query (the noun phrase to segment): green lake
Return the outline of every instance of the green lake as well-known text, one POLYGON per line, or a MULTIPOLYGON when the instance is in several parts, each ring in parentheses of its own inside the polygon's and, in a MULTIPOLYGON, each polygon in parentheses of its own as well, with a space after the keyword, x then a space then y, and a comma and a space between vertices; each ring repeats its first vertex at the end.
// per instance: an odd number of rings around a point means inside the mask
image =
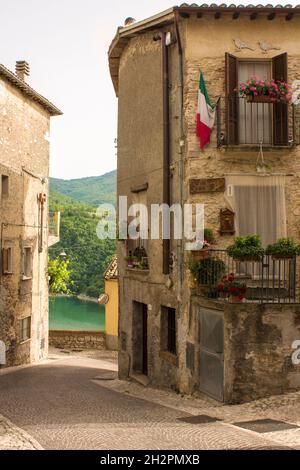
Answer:
POLYGON ((99 331, 105 330, 105 307, 96 303, 81 300, 71 297, 50 297, 49 302, 49 326, 50 330, 99 331))

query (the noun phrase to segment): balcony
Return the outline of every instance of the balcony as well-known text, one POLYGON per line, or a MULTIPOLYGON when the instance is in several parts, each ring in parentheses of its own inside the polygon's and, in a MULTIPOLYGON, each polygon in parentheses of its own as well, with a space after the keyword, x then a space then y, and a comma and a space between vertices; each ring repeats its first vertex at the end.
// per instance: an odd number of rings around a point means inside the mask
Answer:
POLYGON ((126 248, 127 258, 126 256, 128 270, 129 269, 136 271, 140 271, 147 272, 149 271, 148 248, 148 240, 144 240, 140 239, 135 240, 129 239, 126 242, 126 248))
POLYGON ((50 247, 56 244, 60 241, 60 212, 52 212, 54 213, 49 213, 48 220, 48 247, 50 247))
POLYGON ((225 98, 223 97, 220 102, 217 111, 217 125, 218 147, 256 148, 261 145, 266 149, 278 148, 289 149, 300 142, 300 105, 290 105, 283 103, 266 103, 248 102, 246 98, 233 94, 225 98))
POLYGON ((259 261, 238 261, 228 256, 226 250, 208 250, 205 259, 197 261, 202 264, 201 270, 201 274, 195 287, 195 294, 224 302, 232 302, 233 298, 228 292, 226 293, 221 289, 222 285, 222 278, 232 273, 236 281, 245 285, 246 287, 242 303, 281 304, 300 304, 300 264, 298 255, 292 258, 280 259, 275 259, 270 255, 266 255, 259 261))

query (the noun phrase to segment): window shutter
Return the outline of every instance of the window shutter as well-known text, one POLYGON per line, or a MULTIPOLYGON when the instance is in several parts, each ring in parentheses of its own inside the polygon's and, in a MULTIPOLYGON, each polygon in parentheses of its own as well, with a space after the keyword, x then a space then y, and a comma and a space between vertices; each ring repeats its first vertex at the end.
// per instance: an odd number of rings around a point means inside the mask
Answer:
POLYGON ((7 249, 3 248, 2 251, 2 273, 4 273, 4 274, 8 272, 9 268, 8 251, 7 249))
POLYGON ((226 87, 226 125, 227 143, 233 145, 238 145, 238 96, 235 90, 238 85, 238 75, 237 58, 229 53, 225 53, 225 67, 226 75, 225 79, 226 87))
MULTIPOLYGON (((274 145, 288 145, 289 136, 288 125, 288 105, 281 103, 275 103, 274 106, 273 131, 274 131, 274 145)), ((286 52, 277 56, 272 59, 272 65, 273 79, 276 81, 288 81, 288 56, 286 52)))

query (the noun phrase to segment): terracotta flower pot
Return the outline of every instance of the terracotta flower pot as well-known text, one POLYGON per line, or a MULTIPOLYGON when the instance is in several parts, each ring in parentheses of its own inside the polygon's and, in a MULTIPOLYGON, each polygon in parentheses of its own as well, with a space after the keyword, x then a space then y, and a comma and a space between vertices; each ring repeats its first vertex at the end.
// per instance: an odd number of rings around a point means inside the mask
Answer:
POLYGON ((294 256, 290 255, 277 254, 273 254, 272 257, 273 260, 285 260, 289 259, 290 260, 294 258, 294 256))
POLYGON ((277 100, 269 96, 265 95, 257 95, 259 96, 248 95, 247 98, 247 102, 262 103, 273 103, 277 100))
POLYGON ((240 296, 235 296, 231 295, 230 297, 229 295, 229 302, 234 303, 242 303, 244 301, 244 297, 242 298, 238 297, 240 296))
POLYGON ((192 256, 195 261, 200 261, 204 259, 206 259, 210 257, 210 251, 211 250, 203 248, 205 249, 194 251, 192 252, 192 256))

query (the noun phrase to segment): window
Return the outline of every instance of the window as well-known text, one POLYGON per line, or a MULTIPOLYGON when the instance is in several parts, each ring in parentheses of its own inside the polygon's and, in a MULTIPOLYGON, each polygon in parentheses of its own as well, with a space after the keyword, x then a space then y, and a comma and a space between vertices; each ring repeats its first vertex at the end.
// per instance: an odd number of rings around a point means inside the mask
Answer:
POLYGON ((23 250, 22 270, 22 272, 23 278, 28 279, 32 277, 32 251, 31 247, 24 247, 23 250))
POLYGON ((177 339, 177 329, 176 314, 176 310, 172 308, 166 307, 162 307, 161 330, 161 334, 162 342, 161 347, 163 351, 166 351, 174 355, 178 354, 177 353, 177 347, 176 343, 177 339))
MULTIPOLYGON (((239 144, 255 144, 261 142, 264 144, 272 144, 272 104, 266 103, 259 103, 249 104, 243 97, 238 100, 238 118, 239 140, 239 144)), ((272 74, 271 61, 263 61, 257 62, 251 61, 238 61, 238 82, 247 82, 252 77, 256 76, 270 79, 272 74)))
POLYGON ((20 342, 24 342, 30 339, 31 337, 31 317, 28 317, 23 319, 21 321, 20 342))
POLYGON ((244 176, 237 176, 233 175, 227 177, 227 187, 231 185, 231 195, 227 192, 227 199, 232 209, 235 213, 236 234, 243 236, 251 235, 255 233, 261 236, 262 242, 265 247, 279 239, 286 236, 286 214, 285 191, 285 177, 273 175, 268 177, 244 176))
POLYGON ((4 243, 4 247, 2 250, 2 273, 5 274, 12 274, 13 270, 12 261, 12 246, 10 242, 6 242, 4 243))
POLYGON ((2 175, 1 178, 1 197, 7 197, 9 194, 9 177, 5 175, 2 175))
POLYGON ((243 82, 256 75, 263 79, 265 78, 272 78, 277 81, 283 81, 287 82, 287 69, 288 59, 286 53, 281 54, 269 60, 244 60, 227 53, 226 58, 226 134, 227 144, 231 145, 252 144, 259 145, 261 141, 264 145, 285 146, 289 145, 289 116, 288 105, 284 103, 248 103, 246 99, 238 96, 237 89, 239 82, 243 82))

